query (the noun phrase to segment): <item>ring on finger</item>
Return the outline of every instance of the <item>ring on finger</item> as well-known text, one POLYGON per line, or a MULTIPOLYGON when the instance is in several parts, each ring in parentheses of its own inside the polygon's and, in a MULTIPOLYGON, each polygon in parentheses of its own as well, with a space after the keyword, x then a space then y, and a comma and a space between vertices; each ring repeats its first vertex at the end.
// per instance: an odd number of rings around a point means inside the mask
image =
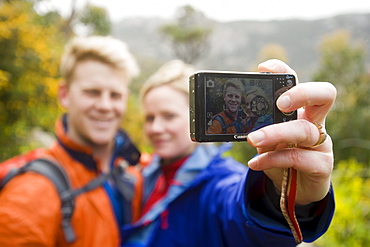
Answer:
POLYGON ((316 122, 314 123, 313 124, 318 128, 319 132, 319 137, 318 141, 311 147, 313 148, 317 147, 324 143, 327 137, 327 135, 324 125, 316 122))
POLYGON ((296 148, 297 147, 297 143, 288 143, 288 146, 286 147, 291 148, 296 148))

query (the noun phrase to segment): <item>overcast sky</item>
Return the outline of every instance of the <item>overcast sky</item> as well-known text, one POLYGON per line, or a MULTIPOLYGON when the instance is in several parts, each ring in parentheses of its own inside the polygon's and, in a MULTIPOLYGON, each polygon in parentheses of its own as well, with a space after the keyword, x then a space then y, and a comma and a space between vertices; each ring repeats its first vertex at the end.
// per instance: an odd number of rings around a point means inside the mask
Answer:
MULTIPOLYGON (((114 22, 130 17, 155 17, 170 18, 174 17, 175 11, 178 7, 189 4, 198 10, 204 13, 207 17, 217 21, 224 22, 238 20, 267 20, 297 18, 313 20, 314 19, 323 18, 345 13, 370 13, 370 0, 351 0, 347 1, 333 0, 312 0, 308 1, 290 0, 261 0, 257 1, 245 0, 77 0, 79 4, 84 4, 88 1, 93 4, 106 8, 114 22)), ((63 12, 70 8, 71 0, 49 0, 52 4, 63 12)))

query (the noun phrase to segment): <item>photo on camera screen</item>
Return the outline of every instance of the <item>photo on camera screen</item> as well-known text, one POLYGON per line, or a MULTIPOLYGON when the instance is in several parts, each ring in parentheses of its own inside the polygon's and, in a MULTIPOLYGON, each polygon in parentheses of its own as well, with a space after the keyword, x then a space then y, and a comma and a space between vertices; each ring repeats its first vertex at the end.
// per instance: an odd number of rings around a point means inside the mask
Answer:
POLYGON ((205 78, 204 88, 205 94, 205 123, 206 135, 215 135, 246 134, 263 127, 274 123, 274 84, 272 78, 236 78, 213 76, 205 78))

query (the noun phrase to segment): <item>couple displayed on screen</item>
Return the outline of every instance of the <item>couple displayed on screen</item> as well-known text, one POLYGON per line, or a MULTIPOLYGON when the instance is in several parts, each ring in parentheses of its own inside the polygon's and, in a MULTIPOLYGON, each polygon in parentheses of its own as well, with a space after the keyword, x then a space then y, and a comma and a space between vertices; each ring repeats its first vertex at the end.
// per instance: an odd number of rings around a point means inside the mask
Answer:
POLYGON ((223 111, 213 116, 209 124, 206 134, 228 134, 247 133, 273 123, 273 117, 270 111, 271 107, 267 99, 266 94, 259 86, 251 86, 245 92, 245 88, 243 84, 239 79, 234 78, 226 81, 223 91, 224 109, 223 111), (245 110, 243 109, 242 104, 245 103, 245 110))

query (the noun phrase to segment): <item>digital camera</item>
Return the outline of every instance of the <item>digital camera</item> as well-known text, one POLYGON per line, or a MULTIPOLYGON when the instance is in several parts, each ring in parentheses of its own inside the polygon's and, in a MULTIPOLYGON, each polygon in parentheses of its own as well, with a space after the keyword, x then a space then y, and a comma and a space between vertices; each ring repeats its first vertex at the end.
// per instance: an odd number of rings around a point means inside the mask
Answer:
POLYGON ((192 141, 201 142, 212 142, 245 141, 248 134, 253 131, 271 124, 289 121, 297 119, 297 115, 296 111, 290 112, 282 112, 277 108, 276 103, 277 98, 283 93, 296 85, 296 77, 292 74, 261 73, 239 72, 205 71, 199 71, 190 76, 189 81, 190 119, 190 136, 192 141))

